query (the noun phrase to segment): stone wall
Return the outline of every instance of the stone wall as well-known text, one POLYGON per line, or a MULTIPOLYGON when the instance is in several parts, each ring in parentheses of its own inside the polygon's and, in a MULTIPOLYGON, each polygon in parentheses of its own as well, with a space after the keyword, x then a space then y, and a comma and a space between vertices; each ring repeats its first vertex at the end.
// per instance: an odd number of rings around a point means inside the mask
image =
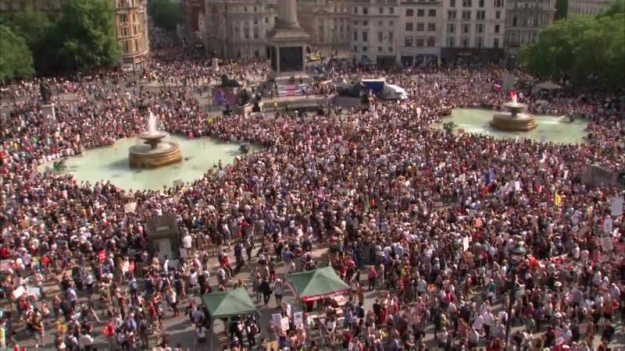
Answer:
POLYGON ((625 189, 625 170, 619 173, 608 170, 598 165, 594 164, 587 164, 582 178, 584 183, 593 186, 610 185, 622 188, 620 189, 625 189))

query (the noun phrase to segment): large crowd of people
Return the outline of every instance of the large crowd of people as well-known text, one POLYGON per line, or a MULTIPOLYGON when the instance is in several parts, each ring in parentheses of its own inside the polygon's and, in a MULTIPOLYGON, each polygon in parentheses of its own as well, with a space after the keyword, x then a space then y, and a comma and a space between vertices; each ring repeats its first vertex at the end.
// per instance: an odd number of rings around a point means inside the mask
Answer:
MULTIPOLYGON (((621 96, 595 92, 576 93, 569 89, 545 95, 532 92, 533 78, 516 71, 518 96, 532 112, 575 115, 586 120, 593 140, 577 145, 494 138, 482 135, 449 133, 432 127, 457 106, 499 109, 509 96, 496 88, 509 72, 499 68, 442 68, 387 74, 387 79, 405 87, 411 98, 400 103, 375 102, 369 110, 347 109, 337 116, 294 118, 279 112, 277 118, 253 118, 241 115, 208 120, 195 95, 198 87, 219 80, 210 63, 194 56, 187 60, 174 50, 159 49, 143 74, 103 73, 64 79, 48 79, 56 93, 56 121, 41 111, 38 79, 13 85, 3 94, 11 112, 1 120, 0 158, 2 294, 11 307, 5 308, 0 333, 0 347, 18 343, 30 334, 41 347, 45 333, 54 333, 56 350, 90 350, 101 325, 111 349, 131 350, 150 345, 149 333, 156 334, 159 346, 177 349, 193 345, 171 345, 161 327, 165 314, 179 315, 187 293, 231 289, 230 278, 236 273, 221 249, 232 244, 238 260, 253 262, 253 281, 246 283, 260 295, 281 297, 284 289, 275 272, 278 264, 289 265, 294 250, 308 251, 332 243, 328 261, 352 287, 352 296, 342 309, 343 325, 337 325, 330 305, 321 338, 312 338, 310 328, 292 326, 290 332, 259 328, 252 319, 239 320, 227 347, 233 350, 257 347, 256 334, 293 350, 317 350, 325 343, 355 350, 426 350, 426 328, 434 324, 434 347, 452 350, 482 346, 504 348, 506 323, 516 326, 508 346, 517 350, 558 349, 591 350, 608 348, 618 325, 625 321, 625 266, 622 235, 625 230, 623 215, 611 208, 622 189, 612 186, 590 187, 581 181, 586 164, 594 163, 614 172, 624 170, 625 106, 621 96), (264 148, 216 171, 209 168, 202 179, 162 191, 124 190, 107 181, 91 184, 78 181, 69 173, 39 172, 38 166, 136 135, 143 129, 147 110, 158 116, 164 128, 171 133, 261 144, 264 148), (177 267, 149 255, 144 225, 147 218, 174 212, 183 233, 183 247, 198 249, 177 267), (371 289, 383 289, 370 311, 363 309, 364 290, 356 272, 371 289), (529 252, 518 265, 510 266, 509 252, 521 241, 529 252), (494 306, 507 306, 513 268, 518 288, 510 315, 494 306), (60 289, 49 297, 43 289, 23 291, 25 286, 41 286, 52 280, 60 289), (209 272, 213 253, 219 253, 219 271, 209 272), (129 202, 137 203, 136 211, 124 211, 129 202), (249 344, 242 344, 241 329, 246 331, 249 344), (149 88, 144 81, 159 81, 160 85, 149 88), (61 93, 73 95, 71 100, 60 99, 61 93), (217 275, 217 285, 208 278, 217 275)), ((243 80, 268 73, 263 62, 222 63, 220 70, 243 80)), ((205 313, 191 302, 188 311, 201 344, 206 338, 205 313)), ((329 77, 351 79, 362 74, 357 67, 329 66, 325 67, 329 77)), ((298 269, 315 267, 307 263, 298 269)))

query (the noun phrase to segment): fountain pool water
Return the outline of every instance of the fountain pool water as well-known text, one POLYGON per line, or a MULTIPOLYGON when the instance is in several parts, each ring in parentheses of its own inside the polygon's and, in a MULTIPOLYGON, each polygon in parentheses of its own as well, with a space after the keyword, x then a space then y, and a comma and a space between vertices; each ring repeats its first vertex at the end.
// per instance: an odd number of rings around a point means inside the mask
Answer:
POLYGON ((467 133, 474 133, 488 135, 498 138, 528 138, 536 141, 549 142, 568 144, 585 143, 585 138, 588 133, 585 129, 588 123, 584 120, 578 118, 571 123, 568 118, 542 115, 533 115, 536 119, 537 123, 537 127, 530 131, 507 131, 495 129, 490 125, 493 115, 493 110, 459 108, 453 110, 451 116, 443 119, 443 121, 437 126, 442 129, 442 124, 451 121, 457 125, 456 130, 462 130, 467 133))
MULTIPOLYGON (((201 138, 191 139, 170 135, 168 141, 178 144, 184 153, 184 159, 180 162, 161 167, 150 169, 139 169, 131 168, 128 159, 128 149, 134 146, 143 145, 143 141, 137 138, 129 138, 118 140, 113 146, 88 150, 81 156, 68 158, 66 163, 67 169, 61 173, 74 175, 78 181, 88 181, 92 184, 98 181, 108 180, 116 186, 127 190, 131 189, 135 190, 146 189, 158 190, 164 187, 171 187, 175 181, 191 182, 201 178, 204 174, 221 160, 224 167, 233 162, 234 158, 244 156, 240 149, 240 144, 234 143, 224 143, 211 138, 201 138)), ((44 171, 52 165, 48 163, 39 167, 39 171, 44 171)), ((259 151, 258 147, 251 145, 250 152, 259 151)))

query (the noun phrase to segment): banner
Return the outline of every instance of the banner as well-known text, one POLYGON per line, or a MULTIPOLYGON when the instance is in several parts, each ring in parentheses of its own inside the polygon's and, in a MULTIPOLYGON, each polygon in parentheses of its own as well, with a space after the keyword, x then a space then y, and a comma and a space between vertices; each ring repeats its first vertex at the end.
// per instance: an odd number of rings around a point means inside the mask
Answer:
POLYGON ((212 88, 212 104, 215 106, 224 106, 228 105, 231 107, 236 106, 238 88, 228 87, 221 87, 217 86, 212 88))

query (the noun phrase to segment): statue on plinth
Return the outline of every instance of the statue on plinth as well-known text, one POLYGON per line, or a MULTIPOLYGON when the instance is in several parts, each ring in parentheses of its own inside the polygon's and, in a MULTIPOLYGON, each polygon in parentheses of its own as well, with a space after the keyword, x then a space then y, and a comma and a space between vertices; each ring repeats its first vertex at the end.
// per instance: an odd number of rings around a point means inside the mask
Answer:
POLYGON ((45 82, 41 82, 39 86, 40 89, 40 93, 43 104, 50 104, 51 102, 52 96, 51 87, 49 83, 45 82))

